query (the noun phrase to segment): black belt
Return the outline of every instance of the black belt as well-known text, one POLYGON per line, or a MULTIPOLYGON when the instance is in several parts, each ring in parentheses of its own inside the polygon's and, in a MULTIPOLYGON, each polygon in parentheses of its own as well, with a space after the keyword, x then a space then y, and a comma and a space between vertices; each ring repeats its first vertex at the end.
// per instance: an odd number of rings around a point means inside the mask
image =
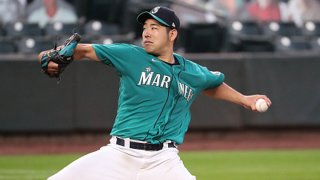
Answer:
MULTIPOLYGON (((157 151, 163 149, 164 146, 162 142, 162 144, 158 144, 144 143, 130 141, 129 147, 133 149, 143 150, 152 151, 157 151)), ((125 146, 125 140, 117 137, 116 140, 116 144, 118 145, 125 146)), ((169 144, 168 142, 168 147, 171 148, 176 148, 176 146, 174 142, 170 142, 169 144)))

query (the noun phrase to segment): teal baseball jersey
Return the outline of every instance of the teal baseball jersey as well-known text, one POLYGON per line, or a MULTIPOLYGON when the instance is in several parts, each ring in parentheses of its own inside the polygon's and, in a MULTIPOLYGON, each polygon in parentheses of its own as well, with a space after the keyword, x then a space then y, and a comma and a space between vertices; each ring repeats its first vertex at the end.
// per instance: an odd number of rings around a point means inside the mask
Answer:
POLYGON ((178 54, 174 54, 175 59, 178 63, 174 65, 169 64, 148 53, 142 48, 137 46, 126 44, 114 44, 108 45, 94 44, 93 47, 99 59, 104 63, 115 68, 120 76, 120 83, 117 115, 111 133, 112 136, 116 136, 150 142, 155 144, 170 140, 180 144, 183 142, 184 136, 187 131, 191 118, 190 107, 195 98, 204 90, 210 88, 215 88, 224 82, 224 74, 217 71, 213 72, 202 66, 184 58, 178 54))

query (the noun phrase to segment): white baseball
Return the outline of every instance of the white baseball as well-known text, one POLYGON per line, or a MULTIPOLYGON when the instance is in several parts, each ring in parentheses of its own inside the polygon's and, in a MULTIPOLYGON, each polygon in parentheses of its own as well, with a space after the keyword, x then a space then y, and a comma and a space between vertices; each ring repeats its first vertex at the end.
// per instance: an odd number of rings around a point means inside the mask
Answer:
POLYGON ((261 99, 261 98, 257 100, 255 106, 256 104, 256 108, 258 112, 263 112, 267 111, 268 107, 268 106, 267 102, 263 99, 261 99))

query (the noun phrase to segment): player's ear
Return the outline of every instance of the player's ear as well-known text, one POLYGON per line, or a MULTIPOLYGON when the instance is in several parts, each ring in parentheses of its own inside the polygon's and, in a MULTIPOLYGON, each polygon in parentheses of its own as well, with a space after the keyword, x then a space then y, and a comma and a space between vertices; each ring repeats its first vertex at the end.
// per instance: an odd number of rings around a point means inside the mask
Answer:
POLYGON ((174 40, 178 38, 177 37, 178 33, 176 29, 171 29, 169 32, 169 37, 171 41, 176 41, 174 40))

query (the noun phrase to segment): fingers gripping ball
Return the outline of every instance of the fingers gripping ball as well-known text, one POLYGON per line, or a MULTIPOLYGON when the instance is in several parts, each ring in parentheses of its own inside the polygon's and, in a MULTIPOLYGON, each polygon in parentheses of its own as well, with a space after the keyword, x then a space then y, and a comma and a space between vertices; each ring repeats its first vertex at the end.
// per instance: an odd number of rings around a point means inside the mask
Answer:
POLYGON ((257 100, 255 105, 258 112, 264 112, 268 110, 268 106, 267 102, 263 99, 262 100, 261 98, 257 100))
POLYGON ((65 41, 65 42, 61 47, 59 50, 55 49, 49 51, 42 56, 41 61, 41 67, 44 73, 45 73, 51 77, 59 77, 60 75, 65 69, 73 60, 74 49, 75 49, 77 45, 81 38, 81 36, 79 34, 75 33, 65 41), (52 61, 58 64, 58 73, 54 75, 49 73, 48 70, 48 66, 50 61, 52 61))

